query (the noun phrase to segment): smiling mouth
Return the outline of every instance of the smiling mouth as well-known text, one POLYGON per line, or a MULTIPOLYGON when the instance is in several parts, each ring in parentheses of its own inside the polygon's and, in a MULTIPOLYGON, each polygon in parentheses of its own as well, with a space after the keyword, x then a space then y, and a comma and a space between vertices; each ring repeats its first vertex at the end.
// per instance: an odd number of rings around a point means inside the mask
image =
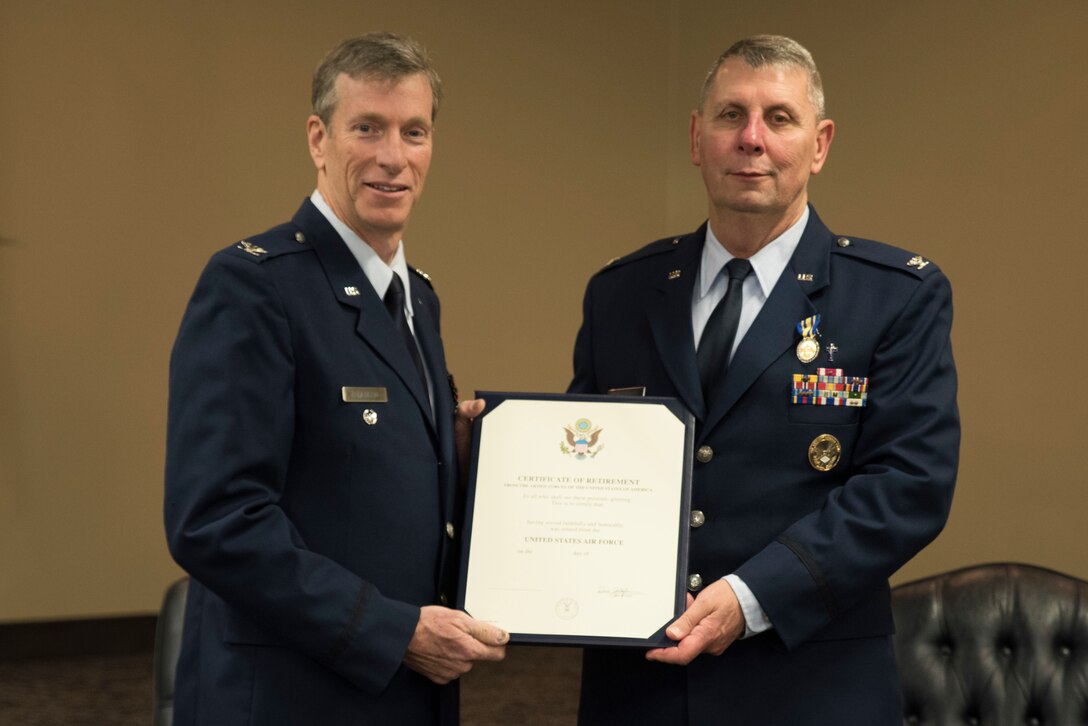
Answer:
POLYGON ((368 187, 382 192, 391 193, 408 191, 409 187, 402 185, 375 183, 363 183, 368 187))

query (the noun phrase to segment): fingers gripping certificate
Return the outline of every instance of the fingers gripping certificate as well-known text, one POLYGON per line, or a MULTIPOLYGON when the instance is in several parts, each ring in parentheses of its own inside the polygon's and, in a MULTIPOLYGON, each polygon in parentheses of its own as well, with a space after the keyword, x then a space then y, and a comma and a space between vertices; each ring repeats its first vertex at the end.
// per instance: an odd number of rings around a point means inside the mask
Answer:
POLYGON ((607 643, 647 646, 670 643, 662 631, 684 608, 693 418, 673 399, 479 393, 488 406, 476 423, 472 477, 468 497, 460 606, 476 618, 496 623, 510 632, 515 642, 607 643))

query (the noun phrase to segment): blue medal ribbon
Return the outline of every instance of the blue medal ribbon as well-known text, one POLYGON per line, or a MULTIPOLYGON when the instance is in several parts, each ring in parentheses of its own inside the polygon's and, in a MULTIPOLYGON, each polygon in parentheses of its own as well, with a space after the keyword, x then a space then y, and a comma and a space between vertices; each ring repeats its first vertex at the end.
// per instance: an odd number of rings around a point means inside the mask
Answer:
POLYGON ((821 318, 820 314, 808 317, 800 321, 796 327, 797 331, 805 338, 810 338, 815 336, 818 332, 818 328, 821 318))

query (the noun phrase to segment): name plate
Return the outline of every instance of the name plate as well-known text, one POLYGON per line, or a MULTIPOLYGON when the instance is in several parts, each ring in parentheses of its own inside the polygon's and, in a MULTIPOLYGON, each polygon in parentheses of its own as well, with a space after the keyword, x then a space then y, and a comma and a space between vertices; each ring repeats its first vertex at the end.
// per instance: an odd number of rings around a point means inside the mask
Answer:
POLYGON ((582 645, 626 645, 646 647, 673 645, 663 631, 685 608, 694 418, 676 399, 477 392, 488 403, 483 415, 476 419, 473 456, 467 501, 459 607, 479 619, 497 624, 510 632, 512 642, 582 645))
POLYGON ((383 403, 388 401, 387 389, 384 387, 368 387, 344 386, 342 389, 342 401, 349 403, 383 403))

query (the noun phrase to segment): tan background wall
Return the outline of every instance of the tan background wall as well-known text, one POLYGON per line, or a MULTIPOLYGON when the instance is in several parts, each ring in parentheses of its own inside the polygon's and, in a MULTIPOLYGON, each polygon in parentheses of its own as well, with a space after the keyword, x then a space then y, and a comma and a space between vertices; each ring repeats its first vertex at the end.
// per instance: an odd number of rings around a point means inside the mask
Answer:
POLYGON ((443 300, 446 349, 462 389, 561 390, 566 384, 583 283, 604 261, 657 237, 694 228, 705 214, 702 187, 686 153, 687 116, 707 65, 733 39, 752 32, 789 33, 810 47, 822 68, 838 136, 812 194, 823 218, 835 231, 884 239, 933 257, 954 281, 964 443, 958 498, 946 533, 898 575, 902 579, 979 561, 1007 559, 1034 562, 1088 577, 1083 539, 1086 419, 1080 373, 1088 354, 1082 269, 1088 266, 1084 121, 1087 117, 1088 1, 1041 2, 777 3, 774 8, 689 0, 561 0, 518 7, 499 1, 374 6, 344 2, 72 2, 0 4, 0 622, 155 611, 164 585, 178 574, 164 547, 160 514, 166 370, 172 338, 197 274, 212 251, 288 217, 315 180, 303 137, 310 73, 326 49, 347 34, 385 27, 412 34, 428 44, 448 86, 427 193, 407 236, 411 262, 432 272, 443 300))

